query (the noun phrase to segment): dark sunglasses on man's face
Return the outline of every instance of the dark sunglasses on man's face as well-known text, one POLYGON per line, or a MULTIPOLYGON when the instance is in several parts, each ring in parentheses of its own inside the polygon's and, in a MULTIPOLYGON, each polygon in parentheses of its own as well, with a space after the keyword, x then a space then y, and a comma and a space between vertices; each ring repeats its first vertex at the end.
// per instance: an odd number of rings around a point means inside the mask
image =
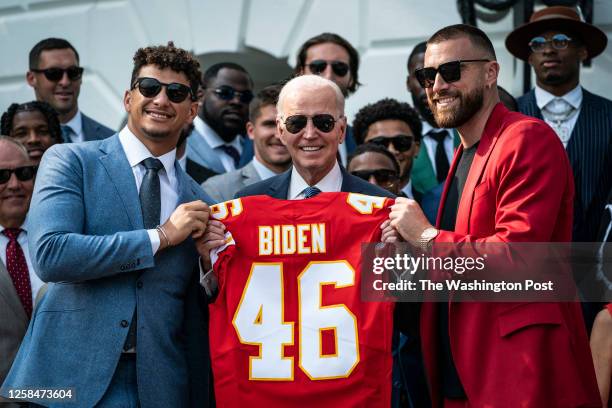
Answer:
POLYGON ((161 92, 162 87, 166 87, 166 94, 169 100, 174 103, 181 103, 189 96, 194 99, 193 93, 190 87, 180 83, 163 83, 154 78, 146 77, 141 77, 134 82, 132 89, 138 87, 139 91, 144 97, 153 98, 161 92))
POLYGON ((404 152, 410 150, 415 139, 411 136, 405 135, 397 135, 392 137, 388 136, 379 136, 367 141, 367 142, 379 145, 385 147, 387 150, 389 146, 392 143, 396 151, 400 152, 404 152))
POLYGON ((440 73, 445 82, 450 83, 458 81, 461 79, 461 64, 477 62, 490 62, 490 59, 472 59, 470 60, 460 60, 452 61, 439 65, 437 69, 432 67, 426 67, 415 70, 415 75, 420 84, 424 88, 429 88, 433 87, 437 73, 440 73))
POLYGON ((238 91, 232 87, 227 85, 222 85, 214 90, 214 93, 221 99, 227 101, 232 101, 237 95, 241 103, 246 104, 250 103, 254 97, 253 93, 249 90, 242 91, 238 91))
POLYGON ((548 44, 551 44, 553 48, 559 50, 567 48, 572 41, 572 39, 566 35, 560 33, 556 34, 549 40, 541 36, 536 37, 532 39, 529 43, 530 48, 534 52, 541 52, 545 49, 548 44))
POLYGON ((394 170, 386 169, 377 169, 373 170, 365 170, 353 171, 349 173, 368 182, 373 175, 378 185, 387 186, 391 185, 399 179, 398 175, 394 170))
POLYGON ((335 75, 340 77, 344 77, 349 71, 349 65, 341 61, 330 61, 330 62, 323 60, 315 60, 308 64, 309 69, 312 73, 318 75, 322 73, 326 69, 328 64, 330 64, 335 75))
POLYGON ((0 169, 0 184, 6 184, 10 179, 14 172, 18 180, 23 181, 28 181, 33 179, 36 173, 37 166, 22 166, 24 167, 19 167, 12 169, 0 169))
POLYGON ((43 73, 47 80, 51 81, 56 82, 60 81, 63 77, 65 72, 70 80, 73 81, 79 80, 82 76, 84 69, 84 67, 72 66, 65 69, 62 68, 54 67, 43 69, 31 69, 32 72, 43 73))
MULTIPOLYGON (((335 126, 336 119, 332 115, 328 114, 318 114, 311 117, 314 126, 323 133, 327 133, 333 130, 335 126)), ((284 122, 285 127, 287 131, 293 134, 297 134, 307 126, 307 122, 309 117, 305 115, 293 115, 288 117, 284 122)))

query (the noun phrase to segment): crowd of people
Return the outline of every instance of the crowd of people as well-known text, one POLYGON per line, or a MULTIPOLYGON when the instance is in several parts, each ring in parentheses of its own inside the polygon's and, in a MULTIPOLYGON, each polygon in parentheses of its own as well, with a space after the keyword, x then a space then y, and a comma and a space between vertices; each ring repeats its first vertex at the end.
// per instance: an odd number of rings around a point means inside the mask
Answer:
POLYGON ((83 72, 77 51, 66 39, 44 38, 30 50, 27 81, 37 100, 11 104, 1 116, 0 170, 0 403, 12 408, 26 406, 128 407, 291 406, 315 403, 321 406, 464 407, 608 407, 612 364, 612 310, 599 303, 428 302, 375 307, 360 300, 358 266, 348 262, 327 278, 315 282, 318 304, 301 293, 314 284, 306 278, 331 270, 310 265, 327 264, 362 241, 406 242, 425 251, 435 243, 544 242, 612 242, 612 102, 581 87, 580 66, 605 51, 608 37, 596 26, 583 22, 574 8, 554 6, 541 9, 507 36, 505 46, 513 56, 532 65, 536 87, 516 99, 497 84, 500 68, 492 42, 480 28, 462 24, 445 27, 407 52, 406 88, 413 105, 388 98, 363 106, 349 125, 344 110, 345 100, 359 88, 359 53, 347 40, 331 32, 308 39, 299 49, 293 74, 256 92, 249 71, 232 61, 217 63, 202 72, 195 56, 171 43, 138 49, 124 99, 127 123, 115 132, 82 113, 77 105, 83 72), (226 269, 236 259, 252 259, 254 268, 239 279, 226 269), (285 276, 265 262, 267 250, 287 258, 285 276), (312 214, 333 226, 319 238, 312 214), (72 391, 73 397, 47 397, 42 390, 72 391), (305 266, 291 261, 296 244, 305 266), (327 193, 348 194, 341 206, 327 193), (286 206, 277 200, 309 200, 286 206), (302 320, 317 318, 315 330, 302 320), (337 326, 324 319, 343 320, 337 326), (349 299, 334 297, 333 289, 349 299))

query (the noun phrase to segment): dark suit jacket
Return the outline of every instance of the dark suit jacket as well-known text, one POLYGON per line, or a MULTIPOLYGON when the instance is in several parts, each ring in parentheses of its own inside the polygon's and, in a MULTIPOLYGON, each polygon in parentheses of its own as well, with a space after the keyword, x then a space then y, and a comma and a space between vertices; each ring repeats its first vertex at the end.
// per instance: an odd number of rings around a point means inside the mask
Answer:
POLYGON ((116 132, 96 121, 82 113, 82 129, 84 137, 84 141, 100 140, 111 136, 116 132))
MULTIPOLYGON (((279 199, 287 199, 291 175, 291 169, 282 174, 246 187, 236 193, 236 198, 255 195, 267 195, 279 199)), ((350 174, 341 166, 343 181, 341 187, 341 192, 349 192, 358 193, 376 196, 381 196, 394 198, 395 196, 389 192, 381 188, 371 184, 357 177, 350 174)))
MULTIPOLYGON (((589 92, 583 89, 583 99, 581 111, 566 149, 574 175, 575 189, 573 241, 596 241, 599 224, 602 217, 607 196, 612 187, 612 130, 612 101, 589 92)), ((535 92, 531 91, 517 99, 519 112, 542 119, 542 114, 536 103, 535 92)))
POLYGON ((185 172, 190 176, 199 184, 203 183, 205 181, 209 178, 219 174, 195 162, 188 158, 186 160, 186 165, 185 172))

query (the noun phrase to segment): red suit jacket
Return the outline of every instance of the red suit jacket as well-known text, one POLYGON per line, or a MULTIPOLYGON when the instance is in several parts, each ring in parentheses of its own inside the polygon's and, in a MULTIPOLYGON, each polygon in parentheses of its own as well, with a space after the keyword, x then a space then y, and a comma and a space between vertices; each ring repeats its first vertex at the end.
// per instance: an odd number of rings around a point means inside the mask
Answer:
MULTIPOLYGON (((423 303, 421 315, 421 330, 423 354, 434 407, 442 406, 443 400, 439 386, 436 307, 449 307, 449 334, 454 363, 471 407, 601 407, 588 341, 579 303, 451 303, 423 303)), ((441 231, 434 242, 570 242, 572 229, 572 204, 574 191, 572 173, 564 148, 555 134, 543 121, 510 111, 498 102, 488 120, 466 181, 458 208, 455 231, 441 231)), ((439 225, 450 182, 447 178, 438 215, 439 225)), ((454 157, 450 174, 454 174, 462 149, 461 145, 454 157)))

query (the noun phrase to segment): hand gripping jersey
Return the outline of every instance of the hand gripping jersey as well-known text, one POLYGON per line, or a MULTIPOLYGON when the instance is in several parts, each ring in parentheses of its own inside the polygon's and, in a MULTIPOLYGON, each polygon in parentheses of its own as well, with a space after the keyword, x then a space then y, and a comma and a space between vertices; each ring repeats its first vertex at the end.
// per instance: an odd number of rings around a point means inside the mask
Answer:
POLYGON ((212 216, 225 224, 227 244, 213 253, 213 269, 219 280, 219 295, 210 306, 210 343, 216 398, 219 407, 386 407, 390 406, 392 358, 391 353, 391 339, 393 326, 393 304, 388 302, 365 303, 360 298, 360 274, 361 244, 365 242, 379 242, 381 235, 380 225, 388 216, 392 199, 349 193, 322 193, 313 198, 294 201, 279 200, 264 196, 252 196, 225 202, 212 207, 212 216))

